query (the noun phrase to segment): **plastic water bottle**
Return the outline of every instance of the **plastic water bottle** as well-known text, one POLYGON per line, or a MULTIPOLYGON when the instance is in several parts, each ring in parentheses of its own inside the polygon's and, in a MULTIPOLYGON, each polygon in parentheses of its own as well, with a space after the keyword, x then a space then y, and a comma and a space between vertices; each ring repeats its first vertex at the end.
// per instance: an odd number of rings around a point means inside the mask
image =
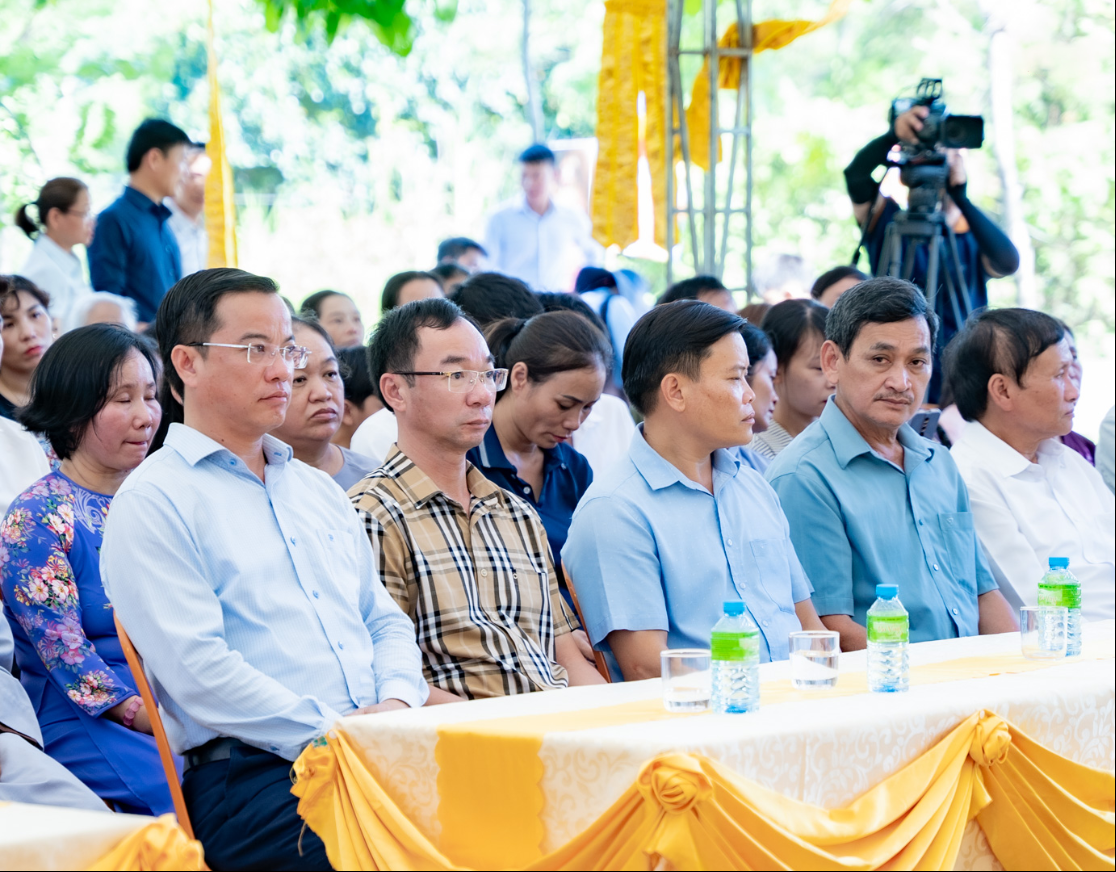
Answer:
POLYGON ((897 597, 897 586, 892 584, 878 584, 876 588, 877 599, 867 613, 867 642, 868 658, 867 677, 869 690, 873 692, 904 692, 908 690, 909 678, 908 648, 909 642, 909 615, 897 597))
POLYGON ((1042 607, 1065 607, 1069 611, 1066 630, 1067 647, 1066 656, 1079 656, 1082 652, 1081 611, 1081 588, 1079 580, 1069 571, 1069 559, 1064 557, 1050 557, 1048 563, 1049 568, 1039 583, 1038 598, 1038 605, 1042 607))
POLYGON ((723 608, 724 615, 711 631, 712 706, 715 713, 744 713, 758 710, 760 705, 759 686, 759 629, 741 601, 725 601, 723 608))

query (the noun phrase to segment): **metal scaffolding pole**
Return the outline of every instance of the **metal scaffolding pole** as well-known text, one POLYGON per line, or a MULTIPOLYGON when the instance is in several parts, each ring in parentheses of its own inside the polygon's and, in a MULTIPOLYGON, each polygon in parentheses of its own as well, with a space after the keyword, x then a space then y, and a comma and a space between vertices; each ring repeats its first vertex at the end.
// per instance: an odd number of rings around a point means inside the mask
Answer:
POLYGON ((752 227, 752 165, 751 0, 732 0, 741 44, 738 48, 718 47, 718 0, 701 0, 701 43, 684 45, 684 0, 668 0, 668 41, 667 110, 670 114, 666 147, 667 241, 667 283, 673 283, 676 272, 690 272, 685 254, 674 251, 679 241, 684 249, 688 241, 693 272, 713 275, 723 280, 729 249, 743 239, 743 285, 736 281, 730 290, 747 290, 751 295, 752 227), (692 160, 690 137, 684 108, 689 91, 684 89, 682 57, 708 62, 710 132, 708 161, 711 171, 702 173, 700 204, 694 200, 696 169, 692 160), (742 68, 740 88, 735 92, 734 116, 731 127, 721 127, 718 76, 721 57, 740 58, 742 68), (744 173, 744 207, 734 206, 739 171, 744 173), (731 137, 728 159, 718 162, 724 135, 731 137), (681 162, 682 188, 679 192, 676 165, 681 162), (683 239, 676 240, 676 227, 683 239))

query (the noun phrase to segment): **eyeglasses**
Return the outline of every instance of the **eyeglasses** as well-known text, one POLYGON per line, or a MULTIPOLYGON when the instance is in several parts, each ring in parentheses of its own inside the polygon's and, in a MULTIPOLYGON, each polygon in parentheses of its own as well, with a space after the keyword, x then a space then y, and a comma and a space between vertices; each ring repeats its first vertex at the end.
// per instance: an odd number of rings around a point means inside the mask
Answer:
POLYGON ((252 344, 234 344, 203 342, 193 342, 186 345, 193 347, 217 347, 239 349, 246 349, 246 357, 249 364, 268 364, 278 356, 293 369, 300 369, 305 367, 309 353, 307 348, 295 345, 289 345, 281 347, 273 346, 260 343, 252 344))
POLYGON ((393 374, 405 376, 438 376, 447 378, 449 391, 459 393, 468 393, 477 383, 478 379, 489 392, 495 393, 504 389, 507 383, 508 369, 494 369, 482 372, 467 370, 442 372, 436 371, 424 371, 398 372, 393 374))

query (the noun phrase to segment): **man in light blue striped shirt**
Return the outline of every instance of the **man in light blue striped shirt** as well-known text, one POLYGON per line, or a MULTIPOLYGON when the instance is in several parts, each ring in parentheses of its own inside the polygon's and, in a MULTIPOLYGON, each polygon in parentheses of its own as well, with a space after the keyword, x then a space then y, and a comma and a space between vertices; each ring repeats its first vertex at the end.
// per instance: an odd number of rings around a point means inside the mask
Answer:
POLYGON ((167 295, 158 314, 160 349, 166 364, 167 386, 185 403, 167 410, 173 421, 164 444, 133 473, 116 494, 107 524, 101 558, 105 588, 154 680, 172 746, 185 757, 184 791, 193 826, 212 868, 330 868, 321 840, 301 827, 289 781, 290 761, 342 716, 422 705, 428 697, 412 623, 397 607, 379 580, 369 543, 349 502, 327 475, 293 459, 290 447, 266 434, 284 420, 294 368, 306 353, 294 343, 289 316, 273 281, 236 270, 206 270, 181 280, 167 295))

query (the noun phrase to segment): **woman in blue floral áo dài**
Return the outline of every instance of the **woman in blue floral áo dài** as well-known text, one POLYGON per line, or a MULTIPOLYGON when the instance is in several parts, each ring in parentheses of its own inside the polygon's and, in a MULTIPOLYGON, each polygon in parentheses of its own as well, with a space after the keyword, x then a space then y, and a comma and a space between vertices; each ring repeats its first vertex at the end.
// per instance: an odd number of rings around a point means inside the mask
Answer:
MULTIPOLYGON (((67 334, 49 350, 34 377, 31 402, 25 411, 35 415, 49 399, 48 432, 63 458, 62 468, 39 479, 13 502, 0 528, 0 579, 4 615, 11 625, 21 680, 38 717, 46 751, 117 811, 159 815, 174 809, 147 715, 141 704, 115 628, 113 612, 100 578, 99 553, 112 497, 100 490, 115 492, 111 477, 95 474, 116 460, 124 467, 119 479, 142 460, 147 448, 143 441, 147 418, 159 419, 157 403, 145 418, 142 409, 154 399, 150 364, 129 347, 132 340, 112 333, 123 329, 99 324, 73 332, 91 332, 66 342, 67 334), (35 384, 51 373, 50 358, 67 350, 87 353, 68 363, 113 368, 103 379, 115 381, 139 371, 150 399, 112 396, 112 402, 82 402, 35 384), (73 437, 67 444, 65 433, 51 432, 58 409, 73 409, 79 416, 83 405, 88 419, 75 421, 73 437), (83 358, 102 354, 109 360, 88 363, 83 358)), ((96 385, 104 395, 114 391, 111 385, 96 385)))

